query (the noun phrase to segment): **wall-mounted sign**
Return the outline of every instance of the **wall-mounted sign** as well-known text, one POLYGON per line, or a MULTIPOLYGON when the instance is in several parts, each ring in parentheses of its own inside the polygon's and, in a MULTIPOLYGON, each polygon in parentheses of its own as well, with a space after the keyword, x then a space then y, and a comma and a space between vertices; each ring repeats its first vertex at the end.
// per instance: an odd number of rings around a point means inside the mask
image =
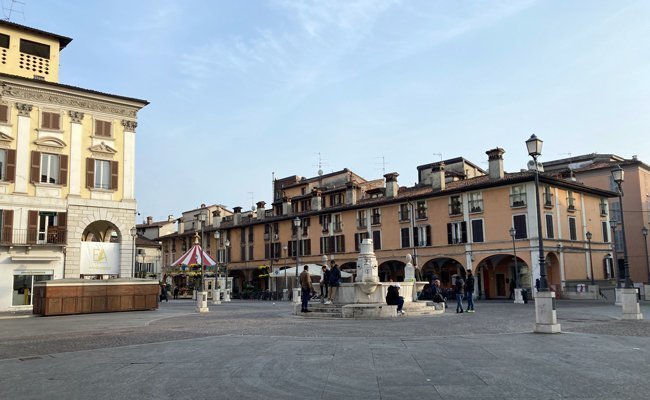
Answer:
POLYGON ((118 275, 120 272, 120 243, 90 242, 81 242, 81 257, 80 274, 91 275, 95 274, 112 275, 118 275))

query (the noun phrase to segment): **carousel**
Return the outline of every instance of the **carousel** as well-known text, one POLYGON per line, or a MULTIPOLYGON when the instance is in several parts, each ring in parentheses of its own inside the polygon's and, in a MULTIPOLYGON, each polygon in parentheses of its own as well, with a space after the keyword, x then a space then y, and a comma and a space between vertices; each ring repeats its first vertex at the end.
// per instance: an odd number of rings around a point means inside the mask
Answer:
POLYGON ((199 243, 199 237, 196 233, 194 240, 194 245, 168 267, 165 271, 164 282, 171 286, 170 290, 175 294, 174 297, 181 298, 193 298, 201 286, 203 278, 205 278, 206 289, 210 296, 215 283, 215 274, 217 266, 217 262, 208 254, 203 250, 199 243), (178 288, 178 293, 175 289, 178 288))

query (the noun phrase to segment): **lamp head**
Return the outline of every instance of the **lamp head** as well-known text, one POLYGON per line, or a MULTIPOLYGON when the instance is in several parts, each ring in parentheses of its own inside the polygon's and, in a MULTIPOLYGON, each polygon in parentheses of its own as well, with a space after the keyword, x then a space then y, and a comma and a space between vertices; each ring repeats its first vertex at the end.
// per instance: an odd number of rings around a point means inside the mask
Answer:
POLYGON ((593 236, 591 232, 587 231, 589 232, 586 232, 586 236, 587 240, 591 241, 589 240, 591 240, 593 236))
POLYGON ((516 229, 513 227, 512 226, 509 230, 509 232, 510 236, 514 238, 516 234, 516 229))
POLYGON ((301 223, 300 218, 296 217, 293 219, 293 223, 296 228, 300 227, 301 223))
POLYGON ((621 165, 617 165, 611 169, 611 173, 614 181, 620 186, 621 184, 624 180, 624 170, 619 166, 621 165))
POLYGON ((533 134, 526 142, 526 144, 529 155, 535 158, 541 155, 542 148, 543 142, 541 139, 537 138, 535 134, 533 134))
POLYGON ((643 235, 647 237, 649 231, 647 227, 645 226, 643 226, 641 230, 643 235))
POLYGON ((130 231, 131 236, 135 237, 137 234, 137 229, 135 226, 131 228, 130 231))

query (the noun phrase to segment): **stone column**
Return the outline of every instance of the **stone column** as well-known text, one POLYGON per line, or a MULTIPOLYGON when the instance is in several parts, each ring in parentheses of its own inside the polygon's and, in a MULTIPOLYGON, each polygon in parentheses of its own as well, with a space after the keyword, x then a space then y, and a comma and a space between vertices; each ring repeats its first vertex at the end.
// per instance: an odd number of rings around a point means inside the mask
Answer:
POLYGON ((76 196, 80 195, 82 171, 82 121, 84 117, 84 113, 70 110, 69 115, 71 119, 70 157, 69 172, 69 181, 70 195, 76 196))
POLYGON ((534 326, 534 332, 539 333, 561 333, 561 327, 557 320, 555 301, 555 292, 549 291, 545 291, 543 292, 537 292, 535 298, 536 322, 534 326))
POLYGON ((628 320, 639 320, 643 319, 643 315, 640 311, 639 300, 638 302, 637 291, 635 288, 621 288, 620 291, 620 296, 622 307, 623 314, 622 318, 628 320))
POLYGON ((124 128, 124 137, 123 182, 123 199, 134 199, 135 191, 135 129, 137 126, 137 122, 133 121, 123 120, 122 124, 124 128))
POLYGON ((19 193, 27 193, 27 187, 30 177, 30 165, 31 161, 29 149, 30 141, 30 137, 31 119, 30 114, 32 110, 32 105, 20 103, 16 103, 16 107, 18 111, 16 150, 16 168, 14 192, 19 193))

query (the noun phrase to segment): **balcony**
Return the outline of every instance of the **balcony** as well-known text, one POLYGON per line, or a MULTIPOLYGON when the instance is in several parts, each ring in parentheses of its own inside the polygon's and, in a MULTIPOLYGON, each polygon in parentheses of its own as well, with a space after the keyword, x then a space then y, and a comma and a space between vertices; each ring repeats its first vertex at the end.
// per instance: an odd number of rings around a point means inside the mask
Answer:
POLYGON ((48 227, 47 233, 43 232, 39 232, 35 229, 19 229, 3 228, 0 237, 0 244, 7 245, 65 245, 67 232, 66 227, 48 227))

